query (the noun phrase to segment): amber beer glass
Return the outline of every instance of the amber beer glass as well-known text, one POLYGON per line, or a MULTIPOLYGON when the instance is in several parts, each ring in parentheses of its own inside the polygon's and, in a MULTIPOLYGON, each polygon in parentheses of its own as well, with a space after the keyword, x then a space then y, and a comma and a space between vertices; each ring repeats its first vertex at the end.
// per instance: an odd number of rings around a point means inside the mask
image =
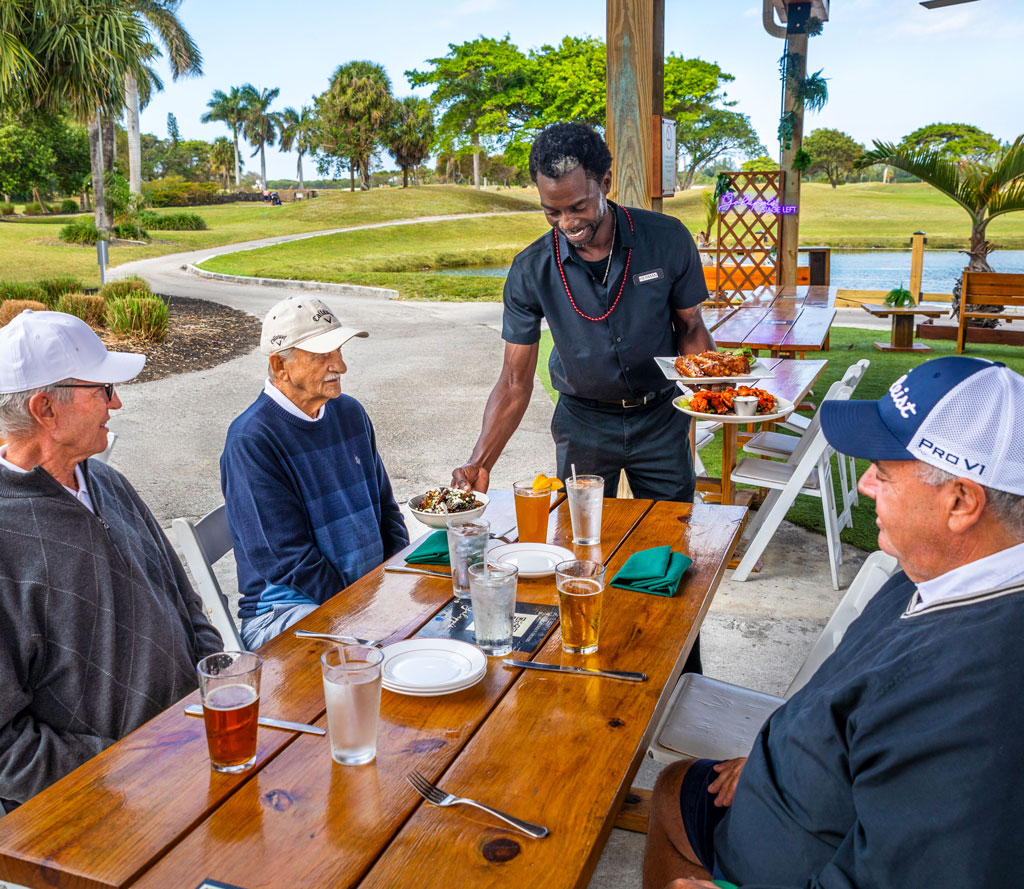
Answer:
POLYGON ((555 569, 556 583, 559 599, 559 612, 563 650, 568 653, 590 654, 597 651, 602 605, 602 596, 605 585, 605 569, 602 563, 588 560, 570 560, 558 564, 555 569))
POLYGON ((533 479, 514 482, 514 500, 519 542, 546 543, 548 519, 551 496, 550 487, 537 492, 533 486, 533 479))
POLYGON ((204 657, 197 666, 211 766, 214 771, 229 773, 239 772, 251 767, 256 760, 257 727, 262 659, 252 652, 221 652, 204 657))

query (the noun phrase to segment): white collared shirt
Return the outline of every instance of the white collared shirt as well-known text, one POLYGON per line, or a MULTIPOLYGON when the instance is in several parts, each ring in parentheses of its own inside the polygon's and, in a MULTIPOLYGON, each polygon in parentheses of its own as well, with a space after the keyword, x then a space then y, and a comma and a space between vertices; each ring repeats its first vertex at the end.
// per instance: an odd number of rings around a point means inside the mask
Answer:
POLYGON ((273 384, 272 380, 268 377, 265 383, 264 392, 281 407, 292 415, 311 423, 319 421, 323 417, 326 405, 321 406, 316 417, 311 417, 300 409, 279 389, 273 384))
MULTIPOLYGON (((74 472, 77 490, 64 485, 63 487, 95 516, 96 511, 91 501, 86 485, 84 476, 79 465, 75 465, 74 472)), ((25 473, 29 471, 6 460, 7 446, 3 445, 0 449, 0 464, 10 470, 21 473, 25 473)))
POLYGON ((914 613, 938 602, 960 596, 968 592, 994 589, 1024 580, 1024 542, 985 557, 957 567, 933 579, 919 583, 917 600, 909 612, 914 613))

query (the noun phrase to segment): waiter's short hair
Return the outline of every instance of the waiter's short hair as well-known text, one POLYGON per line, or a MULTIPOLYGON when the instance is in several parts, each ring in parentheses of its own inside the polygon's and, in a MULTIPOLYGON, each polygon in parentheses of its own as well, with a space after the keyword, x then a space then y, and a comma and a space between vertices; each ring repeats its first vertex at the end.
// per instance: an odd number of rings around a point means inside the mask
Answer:
POLYGON ((612 157, 605 141, 593 128, 581 123, 557 123, 546 128, 536 139, 531 149, 529 161, 529 170, 532 182, 536 182, 539 174, 549 178, 559 179, 579 166, 583 166, 586 177, 601 180, 611 168, 612 157))

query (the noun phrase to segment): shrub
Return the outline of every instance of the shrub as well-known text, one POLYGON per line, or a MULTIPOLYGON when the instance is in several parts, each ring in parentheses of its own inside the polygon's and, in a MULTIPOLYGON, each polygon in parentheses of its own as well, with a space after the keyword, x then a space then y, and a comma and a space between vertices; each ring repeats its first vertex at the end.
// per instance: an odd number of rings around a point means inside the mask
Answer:
POLYGON ((135 296, 152 296, 152 292, 148 283, 143 279, 136 277, 127 278, 108 282, 99 289, 98 295, 107 301, 135 296))
POLYGON ((111 332, 121 336, 157 342, 162 341, 166 335, 169 315, 167 305, 158 297, 129 296, 125 298, 110 300, 106 306, 106 321, 111 332))
POLYGON ((105 320, 106 304, 103 298, 97 295, 87 295, 80 293, 65 293, 58 297, 54 305, 56 311, 63 312, 78 317, 94 328, 103 326, 105 320))
POLYGON ((47 310, 46 304, 40 301, 28 299, 9 299, 0 304, 0 327, 6 325, 24 310, 43 311, 47 310))
POLYGON ((150 211, 144 211, 141 217, 141 222, 147 229, 176 231, 193 230, 207 230, 208 226, 204 219, 197 214, 184 212, 165 214, 157 214, 150 211))
POLYGON ((77 213, 81 210, 78 203, 75 199, 67 198, 62 200, 60 206, 60 211, 62 214, 77 213))
POLYGON ((148 233, 138 225, 130 222, 122 222, 114 225, 112 231, 117 238, 124 240, 143 240, 148 239, 148 233))
POLYGON ((63 226, 59 234, 60 239, 66 243, 95 245, 100 238, 100 233, 91 219, 74 221, 63 226))
POLYGON ((0 205, 0 216, 10 216, 14 214, 15 210, 14 204, 3 202, 0 205))
POLYGON ((29 203, 25 205, 23 213, 27 216, 32 216, 41 215, 45 213, 52 213, 56 211, 56 207, 53 205, 49 205, 37 203, 29 203))
POLYGON ((173 176, 150 183, 149 187, 145 187, 145 193, 149 203, 155 207, 174 207, 220 203, 219 184, 208 182, 187 182, 178 177, 173 176))
POLYGON ((62 295, 70 293, 80 293, 84 286, 81 280, 69 275, 65 275, 47 279, 39 280, 36 285, 45 295, 44 300, 52 306, 62 295))
POLYGON ((46 302, 46 294, 37 284, 24 282, 1 282, 0 287, 0 302, 14 300, 46 302))

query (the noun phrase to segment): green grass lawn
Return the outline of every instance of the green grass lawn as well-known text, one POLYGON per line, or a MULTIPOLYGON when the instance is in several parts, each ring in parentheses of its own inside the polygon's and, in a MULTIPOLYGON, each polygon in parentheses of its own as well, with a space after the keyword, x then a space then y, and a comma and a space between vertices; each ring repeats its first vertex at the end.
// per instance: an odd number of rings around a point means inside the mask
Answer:
MULTIPOLYGON (((808 400, 816 403, 834 381, 840 379, 848 367, 863 358, 867 358, 871 363, 853 397, 866 400, 880 398, 894 380, 911 368, 932 358, 955 354, 955 342, 929 341, 934 351, 925 356, 902 353, 881 353, 873 347, 878 331, 833 327, 830 336, 831 350, 820 354, 830 362, 814 387, 815 396, 808 400)), ((853 510, 854 527, 845 529, 841 535, 843 541, 869 552, 877 549, 877 534, 873 501, 861 495, 859 504, 853 510)), ((800 495, 786 516, 789 521, 824 535, 825 530, 820 499, 800 495)), ((1024 373, 1024 351, 1019 346, 969 345, 968 355, 1002 362, 1020 373, 1024 373)), ((714 440, 701 450, 701 457, 711 477, 719 476, 721 471, 721 431, 714 440)), ((549 395, 555 401, 555 393, 551 386, 546 363, 553 345, 550 332, 543 331, 538 373, 549 395)), ((868 461, 856 460, 858 477, 868 468, 868 461)), ((834 472, 837 502, 841 503, 838 477, 834 472)), ((764 388, 771 388, 769 380, 764 388)))

